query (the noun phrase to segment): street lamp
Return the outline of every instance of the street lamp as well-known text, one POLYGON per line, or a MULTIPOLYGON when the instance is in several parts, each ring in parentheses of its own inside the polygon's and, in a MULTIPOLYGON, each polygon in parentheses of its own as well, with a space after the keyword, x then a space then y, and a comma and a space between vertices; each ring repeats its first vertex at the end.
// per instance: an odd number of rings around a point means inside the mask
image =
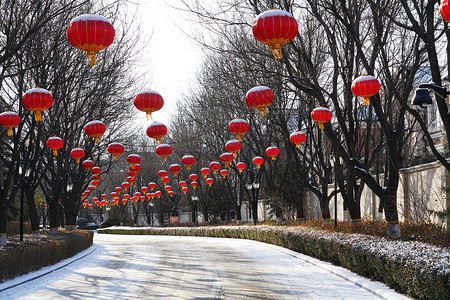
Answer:
POLYGON ((26 170, 25 170, 24 169, 25 165, 25 161, 21 160, 19 163, 19 171, 20 179, 22 183, 21 187, 21 191, 20 210, 20 241, 23 241, 23 227, 24 209, 23 205, 24 199, 24 187, 23 187, 25 183, 24 179, 22 176, 23 174, 26 179, 30 174, 31 170, 28 166, 26 170), (24 175, 24 170, 25 172, 25 174, 24 175))
POLYGON ((151 215, 151 227, 153 227, 153 211, 154 203, 155 202, 151 201, 149 203, 151 215))
POLYGON ((252 192, 252 198, 253 206, 252 204, 253 216, 253 224, 256 225, 257 223, 258 216, 257 215, 257 206, 258 202, 257 197, 257 190, 259 189, 260 185, 261 184, 257 181, 252 182, 248 182, 245 186, 247 190, 252 192))
POLYGON ((334 177, 334 227, 337 227, 337 180, 336 176, 337 174, 335 166, 336 163, 336 159, 334 155, 331 155, 330 159, 330 163, 334 171, 335 176, 334 177))
POLYGON ((194 205, 193 210, 194 215, 196 224, 196 226, 198 226, 198 222, 197 209, 197 202, 199 201, 199 197, 197 195, 193 195, 191 198, 193 202, 194 205))
POLYGON ((416 90, 415 92, 415 96, 413 98, 412 104, 414 105, 418 105, 422 107, 424 107, 429 104, 432 104, 432 100, 429 94, 428 88, 434 91, 437 96, 443 99, 446 99, 450 93, 445 87, 442 87, 432 82, 431 83, 421 84, 419 86, 416 90))

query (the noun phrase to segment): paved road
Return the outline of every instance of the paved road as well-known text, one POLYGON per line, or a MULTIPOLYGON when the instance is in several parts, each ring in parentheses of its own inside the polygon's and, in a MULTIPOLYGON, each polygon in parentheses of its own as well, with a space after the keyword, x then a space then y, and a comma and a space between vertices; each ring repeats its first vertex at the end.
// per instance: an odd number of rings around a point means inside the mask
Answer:
POLYGON ((385 295, 385 299, 403 299, 400 295, 396 294, 377 283, 368 283, 372 292, 366 290, 349 281, 348 277, 360 283, 368 281, 359 278, 347 271, 331 266, 282 248, 253 241, 210 238, 157 236, 133 236, 96 234, 94 241, 95 251, 67 266, 35 280, 1 292, 0 299, 165 299, 360 299, 380 299, 379 295, 385 295), (328 269, 336 274, 330 273, 328 269))

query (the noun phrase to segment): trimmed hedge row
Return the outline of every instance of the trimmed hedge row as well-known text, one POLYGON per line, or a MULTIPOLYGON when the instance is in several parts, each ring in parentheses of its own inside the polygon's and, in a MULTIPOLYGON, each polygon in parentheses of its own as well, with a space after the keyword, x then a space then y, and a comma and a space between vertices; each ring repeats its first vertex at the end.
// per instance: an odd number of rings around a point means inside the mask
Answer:
POLYGON ((79 252, 89 248, 93 242, 93 232, 77 230, 68 232, 60 231, 56 235, 52 235, 47 238, 43 238, 37 243, 23 244, 20 249, 16 249, 11 251, 5 250, 0 253, 0 282, 34 271, 46 266, 52 265, 64 259, 71 257, 79 252))
POLYGON ((115 234, 160 235, 193 236, 235 238, 249 239, 268 243, 284 247, 348 269, 367 278, 382 282, 399 292, 418 299, 450 299, 450 274, 437 272, 436 270, 428 270, 407 262, 401 259, 392 258, 381 251, 369 251, 365 248, 348 242, 345 238, 340 240, 312 234, 301 234, 292 231, 278 229, 271 227, 261 228, 262 226, 253 227, 249 226, 238 226, 234 227, 209 227, 187 228, 135 228, 131 229, 121 228, 107 228, 98 230, 98 233, 115 234))

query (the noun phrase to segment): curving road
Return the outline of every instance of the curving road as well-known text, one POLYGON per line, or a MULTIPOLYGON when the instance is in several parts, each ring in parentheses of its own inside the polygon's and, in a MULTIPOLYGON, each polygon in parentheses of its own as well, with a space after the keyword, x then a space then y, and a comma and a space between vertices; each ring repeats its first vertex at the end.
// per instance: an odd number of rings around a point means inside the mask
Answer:
MULTIPOLYGON (((372 283, 347 271, 282 248, 253 241, 211 238, 158 236, 140 236, 96 234, 92 253, 60 269, 34 280, 0 292, 0 299, 159 299, 358 299, 407 299, 378 283, 372 283)), ((0 291, 7 286, 8 282, 0 286, 0 291)), ((18 277, 13 283, 22 280, 18 277)))

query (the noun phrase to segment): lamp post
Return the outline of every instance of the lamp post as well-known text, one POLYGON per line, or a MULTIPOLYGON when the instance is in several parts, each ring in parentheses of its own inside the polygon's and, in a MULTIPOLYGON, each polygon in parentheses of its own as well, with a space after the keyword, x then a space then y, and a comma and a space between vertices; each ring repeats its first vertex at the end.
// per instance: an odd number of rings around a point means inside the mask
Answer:
POLYGON ((198 226, 197 206, 197 202, 199 201, 199 197, 197 195, 193 195, 191 198, 193 202, 194 205, 193 210, 194 215, 196 224, 197 228, 198 226))
POLYGON ((330 163, 332 167, 334 170, 334 227, 337 227, 337 181, 336 176, 337 174, 335 166, 336 164, 336 159, 334 155, 331 155, 330 159, 330 163))
POLYGON ((415 92, 415 96, 413 97, 412 104, 415 105, 419 106, 424 107, 429 104, 432 104, 432 100, 429 94, 428 88, 434 91, 437 96, 443 99, 446 99, 450 94, 450 93, 447 89, 447 88, 440 86, 432 82, 430 83, 420 84, 418 88, 417 88, 415 92))
POLYGON ((31 169, 27 167, 25 171, 25 162, 26 161, 22 160, 19 163, 19 172, 21 183, 21 190, 20 209, 20 241, 23 241, 23 228, 24 208, 24 187, 25 181, 22 176, 23 174, 26 179, 28 177, 31 171, 31 169))
POLYGON ((252 192, 252 198, 253 206, 252 204, 253 216, 253 224, 256 225, 257 223, 258 218, 257 211, 257 206, 258 202, 257 197, 257 190, 258 190, 260 186, 259 182, 255 180, 254 182, 248 182, 245 186, 247 189, 248 190, 252 192))
POLYGON ((154 203, 155 202, 151 201, 149 203, 150 208, 151 220, 151 227, 153 227, 153 211, 154 203))

